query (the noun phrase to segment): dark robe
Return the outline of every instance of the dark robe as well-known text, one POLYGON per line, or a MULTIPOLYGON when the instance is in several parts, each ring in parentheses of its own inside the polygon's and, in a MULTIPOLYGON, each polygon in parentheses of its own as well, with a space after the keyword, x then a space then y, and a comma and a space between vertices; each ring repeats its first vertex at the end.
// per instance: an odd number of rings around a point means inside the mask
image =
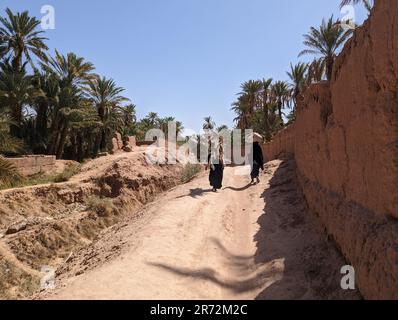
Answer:
POLYGON ((222 188, 224 165, 220 163, 216 164, 212 164, 211 161, 211 157, 210 154, 208 159, 210 170, 209 177, 209 181, 211 186, 216 189, 220 189, 222 188))
POLYGON ((253 157, 252 169, 251 173, 251 177, 253 180, 259 177, 260 169, 264 170, 264 165, 263 152, 261 147, 259 143, 258 142, 254 142, 252 151, 253 157))

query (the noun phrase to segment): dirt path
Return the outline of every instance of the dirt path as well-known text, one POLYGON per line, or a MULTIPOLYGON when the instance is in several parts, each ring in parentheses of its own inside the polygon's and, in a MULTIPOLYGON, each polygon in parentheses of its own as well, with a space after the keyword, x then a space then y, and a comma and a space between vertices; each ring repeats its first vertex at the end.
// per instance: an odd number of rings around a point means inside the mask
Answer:
POLYGON ((207 177, 203 175, 188 184, 175 188, 144 209, 141 214, 110 230, 89 248, 77 254, 60 271, 61 275, 57 281, 58 289, 40 296, 49 299, 291 299, 358 298, 357 293, 341 291, 339 269, 346 264, 331 243, 320 233, 305 211, 305 207, 296 191, 293 163, 276 161, 269 164, 260 184, 255 186, 249 186, 247 177, 235 175, 234 168, 227 168, 225 174, 224 189, 216 194, 209 191, 207 177))

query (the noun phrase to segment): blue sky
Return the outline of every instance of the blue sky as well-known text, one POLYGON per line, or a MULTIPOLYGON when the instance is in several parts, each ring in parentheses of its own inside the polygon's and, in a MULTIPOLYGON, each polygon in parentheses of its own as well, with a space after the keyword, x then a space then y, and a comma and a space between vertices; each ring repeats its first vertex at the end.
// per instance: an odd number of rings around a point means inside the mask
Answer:
MULTIPOLYGON (((56 17, 56 29, 47 31, 48 44, 52 51, 56 48, 63 53, 72 51, 94 63, 99 74, 114 78, 120 86, 126 88, 125 94, 137 105, 139 118, 151 111, 157 112, 162 116, 171 115, 182 121, 185 127, 196 130, 200 128, 205 116, 211 115, 218 125, 225 124, 231 126, 234 115, 230 110, 230 105, 234 100, 241 84, 245 80, 267 77, 284 80, 290 63, 298 61, 297 54, 303 49, 302 36, 313 26, 318 26, 323 17, 340 17, 339 0, 147 0, 78 0, 17 0, 1 0, 2 15, 6 6, 15 11, 29 10, 31 14, 40 17, 40 8, 46 4, 54 6, 56 17)), ((359 6, 356 12, 358 23, 364 19, 366 12, 359 6)))

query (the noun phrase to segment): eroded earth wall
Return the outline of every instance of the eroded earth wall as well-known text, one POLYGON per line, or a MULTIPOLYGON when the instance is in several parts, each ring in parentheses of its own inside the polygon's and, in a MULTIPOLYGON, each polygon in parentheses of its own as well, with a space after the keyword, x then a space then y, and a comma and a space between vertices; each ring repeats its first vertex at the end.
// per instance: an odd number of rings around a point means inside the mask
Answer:
POLYGON ((319 217, 325 228, 332 237, 356 272, 357 284, 365 298, 372 299, 384 298, 391 299, 398 299, 398 1, 394 0, 377 1, 372 15, 364 25, 357 29, 336 61, 331 82, 318 83, 308 89, 298 103, 297 112, 297 120, 294 125, 284 130, 270 143, 264 146, 265 157, 269 160, 276 158, 283 153, 295 153, 299 180, 309 206, 319 217))

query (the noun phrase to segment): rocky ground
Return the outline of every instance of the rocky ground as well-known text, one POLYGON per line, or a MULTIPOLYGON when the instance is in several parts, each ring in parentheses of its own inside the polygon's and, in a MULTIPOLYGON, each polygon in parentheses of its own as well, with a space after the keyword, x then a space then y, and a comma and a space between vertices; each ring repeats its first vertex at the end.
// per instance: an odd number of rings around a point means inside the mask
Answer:
POLYGON ((9 299, 28 297, 39 288, 43 266, 49 266, 56 269, 63 266, 70 256, 80 249, 88 246, 100 236, 103 231, 119 222, 126 215, 133 215, 147 203, 153 201, 157 195, 179 184, 182 166, 148 166, 145 161, 144 148, 138 148, 133 152, 109 156, 90 161, 83 166, 80 173, 65 183, 53 184, 15 189, 0 192, 0 298, 9 299))

